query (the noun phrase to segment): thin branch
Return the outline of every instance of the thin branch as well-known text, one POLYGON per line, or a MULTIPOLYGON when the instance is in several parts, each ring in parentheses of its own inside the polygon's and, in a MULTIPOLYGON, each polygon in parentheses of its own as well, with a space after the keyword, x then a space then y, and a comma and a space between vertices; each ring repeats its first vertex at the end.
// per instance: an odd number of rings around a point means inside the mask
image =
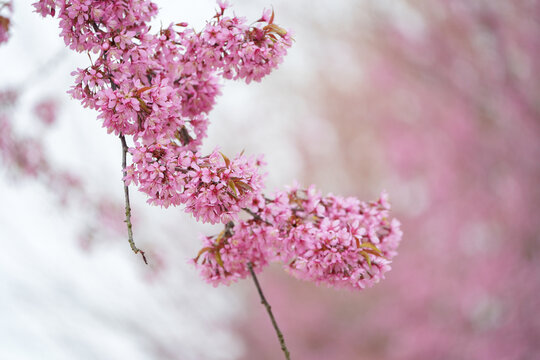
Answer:
MULTIPOLYGON (((129 188, 124 179, 123 181, 124 185, 125 207, 126 222, 127 226, 128 234, 128 240, 132 251, 136 254, 140 253, 145 263, 148 264, 145 254, 145 252, 136 247, 133 239, 133 235, 131 219, 131 209, 129 195, 129 188)), ((126 158, 128 150, 127 144, 123 133, 120 138, 122 145, 122 166, 124 178, 125 178, 127 174, 126 169, 126 158)))
POLYGON ((242 208, 242 210, 243 210, 253 217, 256 220, 261 221, 267 224, 268 225, 273 226, 273 224, 272 223, 268 221, 263 219, 260 215, 254 212, 248 208, 242 208))
POLYGON ((253 269, 252 265, 249 261, 247 265, 253 279, 261 300, 261 302, 265 307, 268 313, 276 333, 281 346, 281 348, 287 360, 290 360, 290 354, 288 349, 285 343, 284 337, 278 326, 278 325, 271 310, 271 306, 267 301, 263 293, 260 285, 253 269))

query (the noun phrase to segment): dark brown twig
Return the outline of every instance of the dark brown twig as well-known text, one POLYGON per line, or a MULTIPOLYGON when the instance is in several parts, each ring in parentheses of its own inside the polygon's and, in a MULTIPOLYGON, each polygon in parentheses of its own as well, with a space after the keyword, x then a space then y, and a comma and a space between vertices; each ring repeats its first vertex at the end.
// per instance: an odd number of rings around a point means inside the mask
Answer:
POLYGON ((285 343, 284 337, 278 326, 278 325, 271 310, 271 306, 267 301, 263 293, 260 285, 253 269, 252 265, 249 261, 247 265, 253 279, 261 300, 261 302, 265 307, 270 318, 276 333, 281 346, 281 348, 287 360, 290 360, 290 354, 288 349, 285 343))
MULTIPOLYGON (((145 263, 148 264, 145 254, 145 252, 136 247, 133 238, 133 233, 131 219, 131 211, 129 195, 129 188, 124 179, 123 181, 124 186, 125 204, 125 211, 127 228, 128 232, 128 240, 132 251, 136 254, 140 253, 145 263)), ((126 158, 128 150, 127 144, 123 133, 120 138, 122 145, 122 166, 124 178, 127 174, 126 169, 126 158)))
POLYGON ((264 219, 258 214, 254 212, 248 208, 242 208, 242 210, 243 210, 253 217, 256 220, 261 221, 267 224, 268 225, 272 226, 274 225, 270 222, 264 219))

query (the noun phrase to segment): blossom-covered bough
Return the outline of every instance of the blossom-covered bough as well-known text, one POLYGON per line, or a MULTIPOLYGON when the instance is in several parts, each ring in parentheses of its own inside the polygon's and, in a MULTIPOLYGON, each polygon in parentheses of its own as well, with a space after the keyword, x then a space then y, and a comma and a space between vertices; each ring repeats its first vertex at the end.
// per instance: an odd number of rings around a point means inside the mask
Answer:
POLYGON ((158 5, 148 0, 40 0, 33 5, 42 16, 57 16, 60 20, 61 35, 68 47, 75 51, 88 53, 92 63, 88 68, 74 70, 75 84, 69 93, 86 107, 97 110, 104 127, 120 138, 122 145, 126 219, 129 241, 133 251, 147 260, 144 252, 136 247, 133 238, 128 186, 132 184, 148 195, 148 203, 165 207, 181 205, 199 221, 225 225, 223 231, 215 236, 203 236, 203 246, 193 261, 205 279, 214 285, 227 284, 252 275, 277 332, 285 356, 289 359, 289 353, 255 275, 271 262, 279 260, 294 277, 338 287, 361 290, 379 281, 389 269, 401 236, 398 220, 388 218, 390 206, 384 193, 378 201, 368 202, 331 195, 323 196, 314 187, 304 188, 296 185, 268 196, 263 194, 264 188, 261 157, 249 157, 242 153, 230 158, 217 149, 206 155, 199 152, 208 124, 208 115, 220 90, 220 78, 251 82, 260 80, 278 66, 292 43, 291 33, 274 23, 274 11, 266 10, 258 20, 249 25, 244 18, 227 15, 228 3, 219 0, 216 14, 201 31, 194 31, 184 21, 153 32, 148 23, 157 13, 158 5), (127 153, 131 154, 131 164, 127 164, 127 153))

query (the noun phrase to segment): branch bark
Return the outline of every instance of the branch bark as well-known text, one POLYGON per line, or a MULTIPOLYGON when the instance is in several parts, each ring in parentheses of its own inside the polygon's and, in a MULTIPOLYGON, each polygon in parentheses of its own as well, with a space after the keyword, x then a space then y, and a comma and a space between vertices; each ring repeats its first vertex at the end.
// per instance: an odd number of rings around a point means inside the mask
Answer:
POLYGON ((285 356, 285 359, 290 360, 290 354, 288 349, 285 343, 284 336, 279 328, 271 309, 270 305, 267 301, 264 295, 258 280, 256 276, 251 263, 248 263, 247 265, 251 275, 253 279, 261 300, 261 302, 265 307, 269 316, 277 336, 281 346, 281 348, 285 356))
MULTIPOLYGON (((148 264, 144 251, 140 250, 135 244, 133 238, 133 233, 131 219, 131 209, 129 195, 129 187, 123 179, 125 202, 125 214, 126 218, 125 221, 127 225, 128 237, 128 241, 133 252, 136 254, 140 253, 142 257, 145 264, 148 264)), ((128 149, 124 134, 119 135, 122 145, 122 165, 123 173, 124 179, 127 175, 126 168, 126 160, 128 149)))

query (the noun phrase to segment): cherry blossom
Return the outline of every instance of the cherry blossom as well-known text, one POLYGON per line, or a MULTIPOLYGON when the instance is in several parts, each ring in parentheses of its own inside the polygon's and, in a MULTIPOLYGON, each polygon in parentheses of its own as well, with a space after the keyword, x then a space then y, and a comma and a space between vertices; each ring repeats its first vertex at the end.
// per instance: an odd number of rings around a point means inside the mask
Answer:
POLYGON ((208 156, 201 153, 200 148, 208 126, 208 116, 220 92, 221 79, 259 81, 279 66, 292 43, 291 33, 275 23, 274 11, 264 10, 262 16, 250 25, 245 18, 228 15, 229 3, 219 0, 216 14, 201 31, 196 31, 183 21, 152 32, 147 22, 157 14, 157 5, 147 0, 99 1, 81 0, 41 0, 33 5, 40 15, 58 16, 62 35, 67 46, 76 51, 88 53, 92 61, 90 67, 74 70, 75 83, 69 93, 86 107, 96 110, 98 119, 107 131, 121 138, 124 154, 124 175, 129 240, 133 251, 142 253, 133 243, 130 222, 128 185, 132 184, 148 196, 148 203, 165 207, 183 205, 198 221, 223 224, 225 228, 218 236, 203 236, 203 247, 194 261, 205 279, 214 284, 227 284, 247 276, 251 268, 258 273, 268 262, 281 261, 292 276, 329 285, 359 289, 370 286, 380 280, 388 269, 401 237, 399 222, 388 218, 389 206, 385 197, 371 203, 330 195, 323 197, 312 187, 305 189, 294 186, 269 198, 264 195, 263 159, 242 153, 230 158, 215 148, 208 156), (131 154, 131 164, 125 164, 126 151, 131 154), (126 136, 133 144, 128 150, 126 136), (242 212, 252 217, 247 220, 242 212))

